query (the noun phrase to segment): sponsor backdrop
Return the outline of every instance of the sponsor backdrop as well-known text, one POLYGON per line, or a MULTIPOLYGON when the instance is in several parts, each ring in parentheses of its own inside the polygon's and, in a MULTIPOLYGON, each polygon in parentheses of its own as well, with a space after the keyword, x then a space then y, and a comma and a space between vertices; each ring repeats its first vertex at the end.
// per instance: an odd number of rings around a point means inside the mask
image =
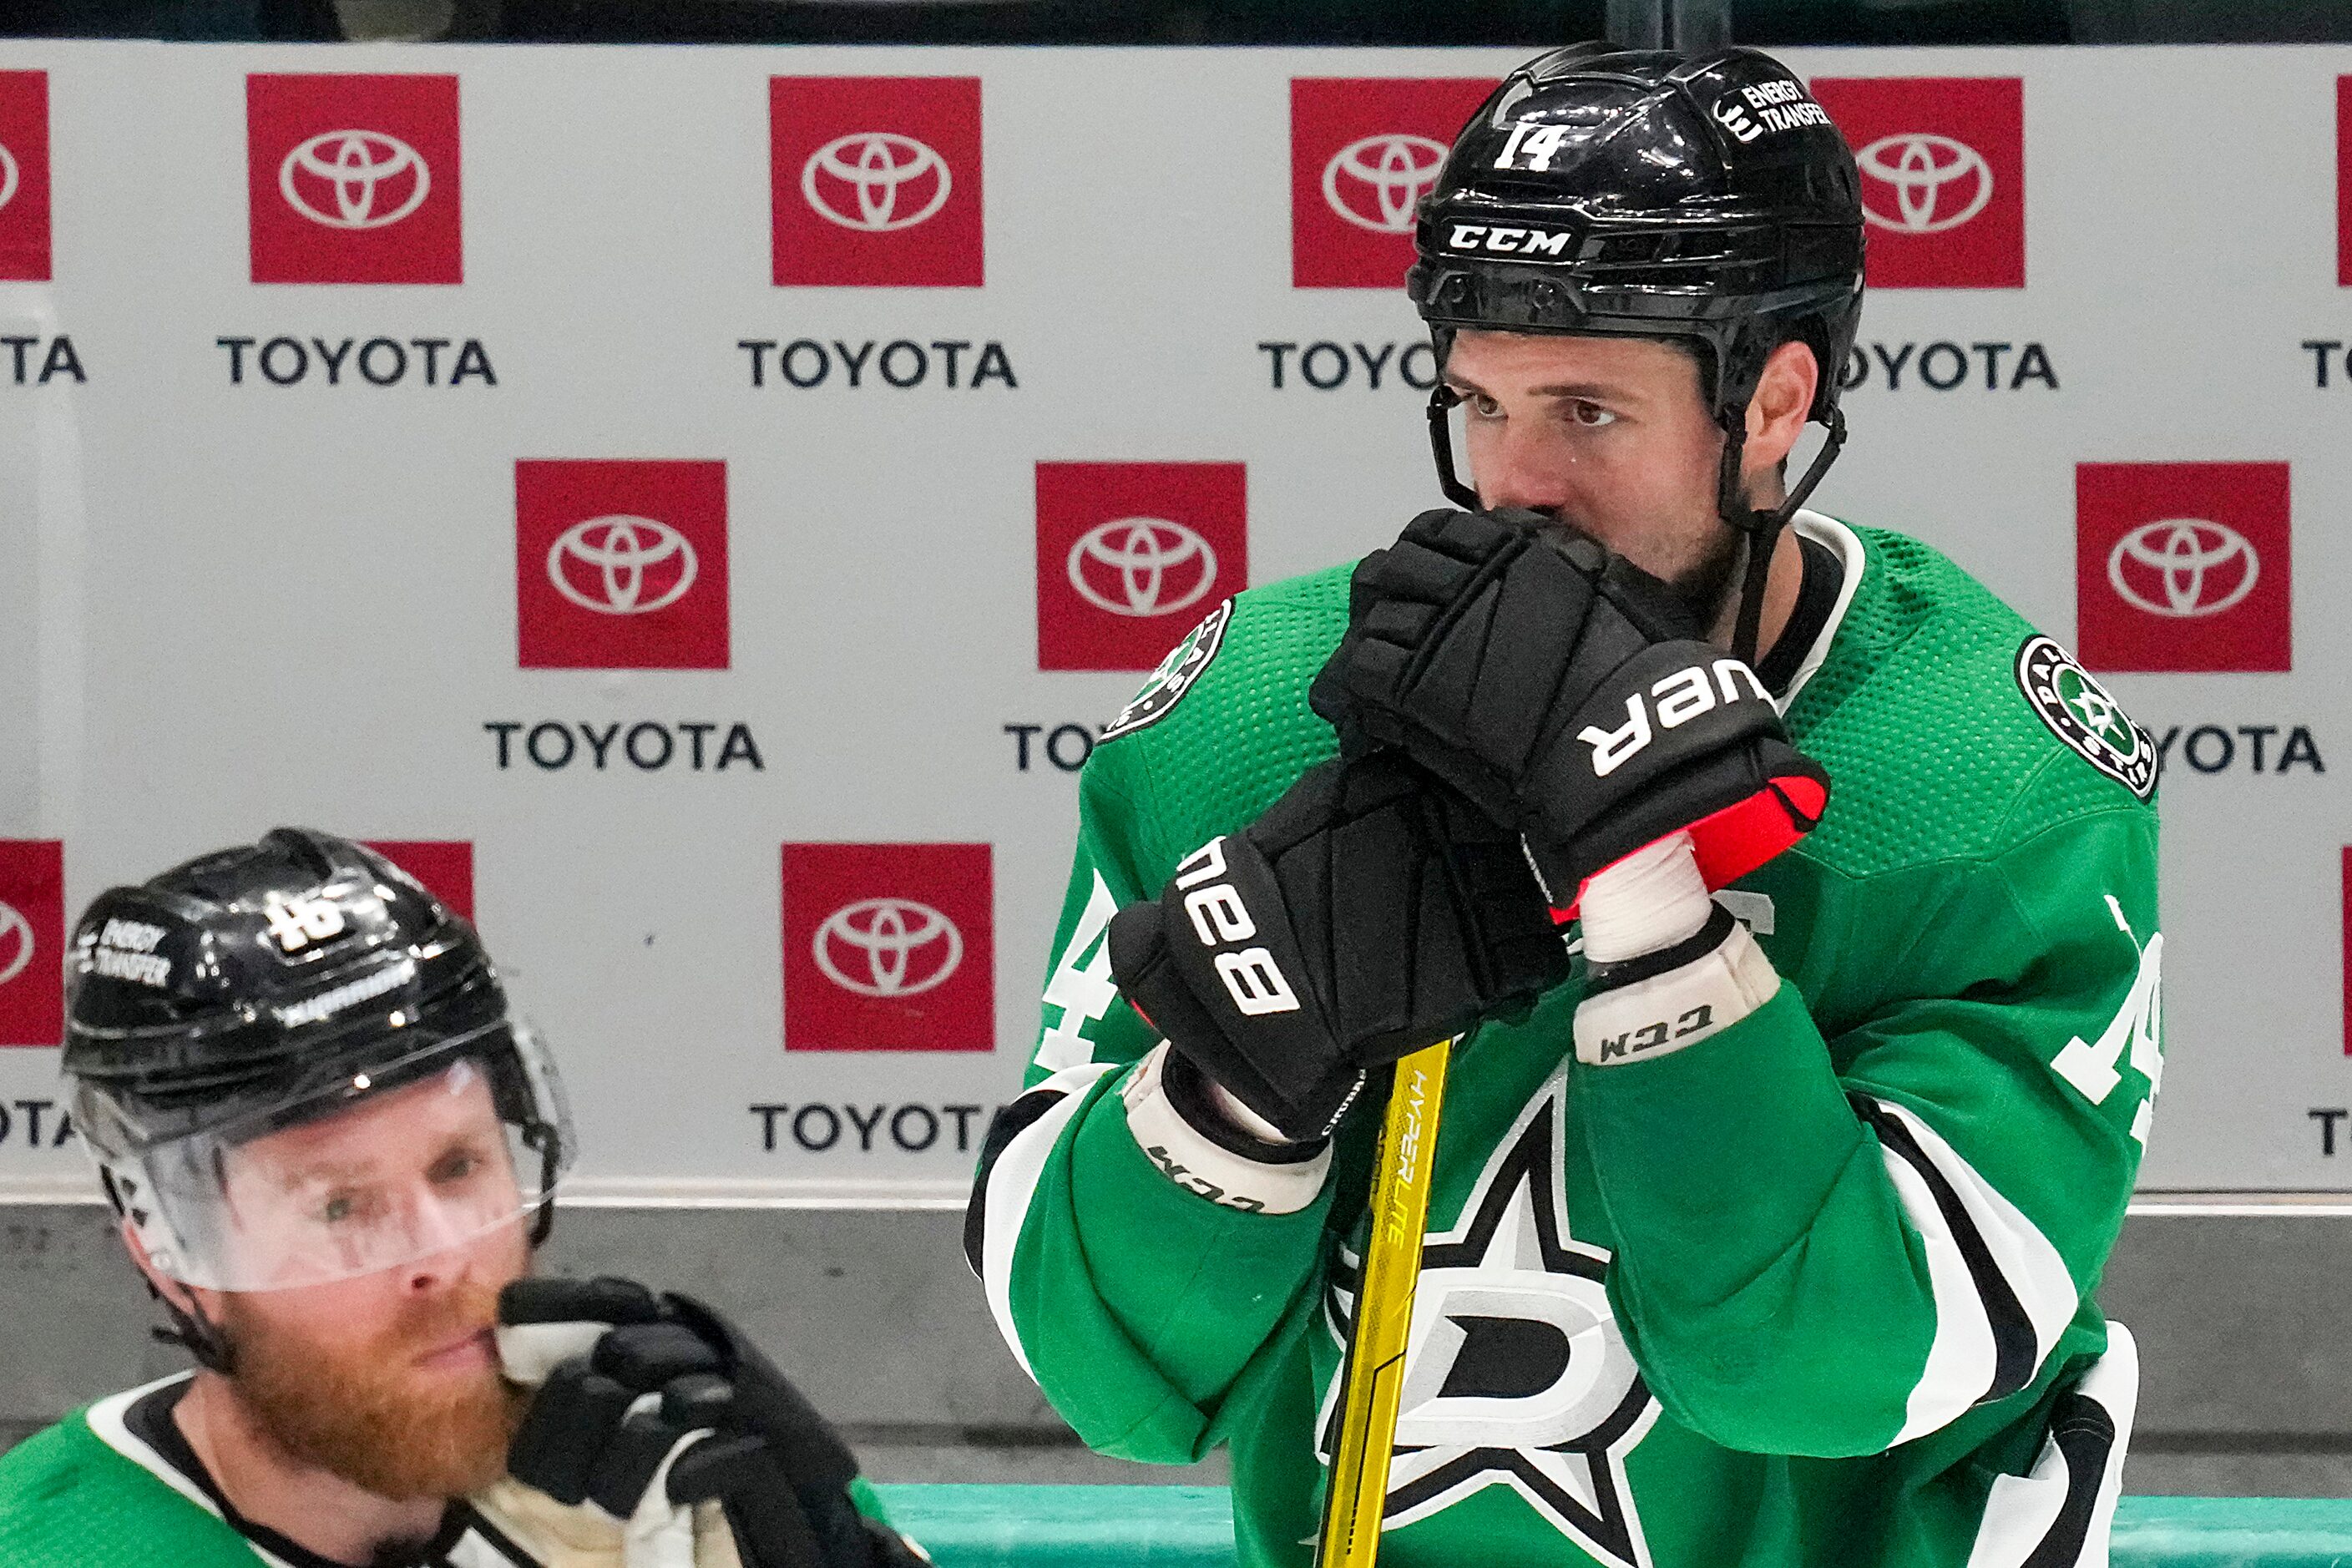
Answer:
MULTIPOLYGON (((477 920, 565 1064, 587 1144, 582 1190, 620 1199, 952 1202, 1034 1034, 1084 756, 1161 657, 1232 592, 1362 552, 1437 499, 1422 437, 1433 358, 1400 291, 1412 207, 1461 118, 1515 57, 1496 52, 295 49, 11 44, 0 63, 0 1188, 14 1195, 87 1192, 54 1087, 65 920, 104 885, 289 820, 374 840, 477 920)), ((2352 50, 1801 53, 1865 170, 1874 289, 1846 377, 1854 439, 1820 503, 1940 544, 2081 656, 2163 747, 2169 1068, 2145 1177, 2151 1190, 2352 1188, 2352 50)))

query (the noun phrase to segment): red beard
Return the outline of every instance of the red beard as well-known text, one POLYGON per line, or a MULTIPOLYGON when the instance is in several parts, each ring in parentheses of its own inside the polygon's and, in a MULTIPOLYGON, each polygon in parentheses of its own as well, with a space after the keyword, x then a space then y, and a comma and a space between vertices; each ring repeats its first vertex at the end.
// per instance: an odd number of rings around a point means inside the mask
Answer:
POLYGON ((482 1285, 466 1284, 416 1303, 388 1331, 360 1348, 318 1344, 274 1321, 263 1329, 233 1294, 223 1299, 220 1325, 235 1353, 232 1384, 257 1421, 289 1455, 386 1499, 456 1498, 479 1490, 505 1474, 507 1448, 529 1394, 502 1382, 495 1366, 425 1381, 413 1371, 415 1357, 496 1322, 497 1290, 482 1285))

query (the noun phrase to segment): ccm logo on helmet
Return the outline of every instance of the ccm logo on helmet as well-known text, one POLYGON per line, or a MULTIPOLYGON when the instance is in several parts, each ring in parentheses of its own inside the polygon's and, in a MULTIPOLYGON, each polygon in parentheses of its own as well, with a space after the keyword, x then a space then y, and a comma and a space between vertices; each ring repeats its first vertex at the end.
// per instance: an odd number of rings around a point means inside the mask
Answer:
POLYGON ((1534 228, 1458 224, 1453 226, 1447 243, 1449 248, 1459 251, 1482 251, 1503 254, 1541 255, 1566 259, 1567 247, 1573 237, 1572 230, 1553 232, 1534 228))
POLYGON ((1647 747, 1654 735, 1650 702, 1655 702, 1655 729, 1672 730, 1717 708, 1746 700, 1738 687, 1743 680, 1754 700, 1771 700, 1753 671, 1742 661, 1726 657, 1706 667, 1694 665, 1656 681, 1646 698, 1639 691, 1626 698, 1627 723, 1613 730, 1588 724, 1577 736, 1592 748, 1592 768, 1597 777, 1606 777, 1647 747))
MULTIPOLYGON (((1227 870, 1221 835, 1185 858, 1177 868, 1175 886, 1185 892, 1184 905, 1199 941, 1208 948, 1245 942, 1258 933, 1255 924, 1236 889, 1228 882, 1214 881, 1227 870)), ((1297 1011, 1300 1001, 1266 947, 1261 945, 1217 953, 1212 963, 1237 1008, 1247 1016, 1297 1011)))

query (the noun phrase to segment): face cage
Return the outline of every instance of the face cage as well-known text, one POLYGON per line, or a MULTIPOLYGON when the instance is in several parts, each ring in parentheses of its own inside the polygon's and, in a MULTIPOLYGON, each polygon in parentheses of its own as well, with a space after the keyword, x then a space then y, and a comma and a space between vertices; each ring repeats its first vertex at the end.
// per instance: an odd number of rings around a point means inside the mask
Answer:
MULTIPOLYGON (((237 1291, 297 1288, 379 1272, 471 1242, 526 1213, 531 1216, 525 1240, 535 1250, 552 1231, 557 1187, 577 1152, 567 1100, 553 1063, 533 1030, 511 1018, 424 1047, 400 1060, 352 1075, 341 1091, 310 1090, 288 1105, 257 1110, 200 1134, 176 1136, 145 1147, 121 1136, 135 1125, 110 1099, 86 1083, 76 1096, 75 1119, 111 1204, 132 1226, 156 1271, 184 1285, 237 1291), (163 1152, 201 1138, 225 1191, 227 1179, 223 1152, 278 1133, 334 1119, 369 1101, 436 1079, 467 1065, 481 1073, 511 1160, 518 1204, 461 1235, 444 1235, 436 1244, 374 1259, 368 1266, 268 1283, 230 1277, 215 1250, 190 1244, 190 1221, 204 1200, 154 1175, 163 1152), (524 1152, 538 1156, 536 1183, 524 1186, 524 1152)), ((172 1308, 180 1340, 201 1356, 219 1346, 211 1326, 172 1308)))

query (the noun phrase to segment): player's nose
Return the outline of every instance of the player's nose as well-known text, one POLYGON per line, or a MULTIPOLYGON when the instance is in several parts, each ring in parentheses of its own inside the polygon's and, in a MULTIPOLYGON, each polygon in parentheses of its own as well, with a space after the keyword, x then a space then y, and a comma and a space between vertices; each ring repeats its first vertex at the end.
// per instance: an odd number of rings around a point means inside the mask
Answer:
POLYGON ((1570 499, 1571 479, 1556 447, 1542 440, 1539 436, 1506 428, 1478 456, 1475 479, 1483 505, 1489 510, 1509 507, 1525 508, 1559 520, 1570 499))

